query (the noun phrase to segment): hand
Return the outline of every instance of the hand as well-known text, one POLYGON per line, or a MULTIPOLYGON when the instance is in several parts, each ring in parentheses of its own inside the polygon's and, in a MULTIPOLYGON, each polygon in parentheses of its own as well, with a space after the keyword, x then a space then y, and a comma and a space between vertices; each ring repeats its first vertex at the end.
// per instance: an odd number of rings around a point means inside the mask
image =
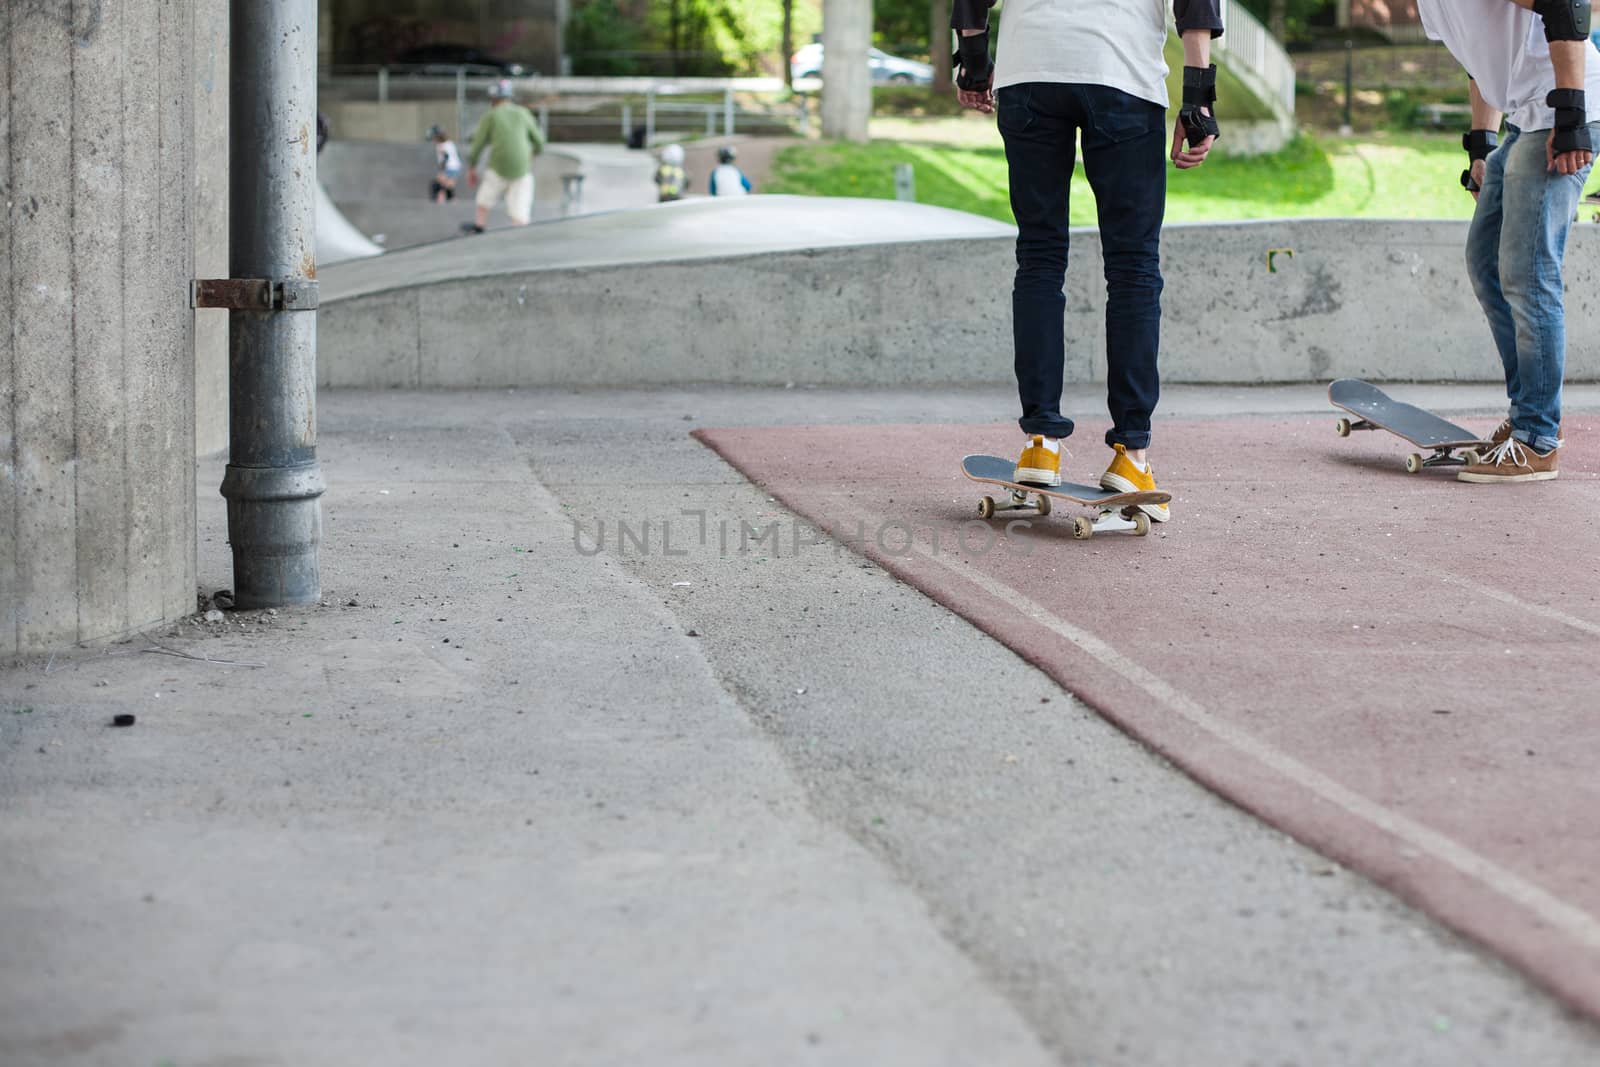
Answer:
POLYGON ((1473 184, 1467 187, 1475 202, 1477 201, 1486 175, 1486 160, 1480 159, 1471 162, 1468 173, 1473 184))
MULTIPOLYGON (((1192 148, 1185 145, 1186 131, 1181 119, 1175 119, 1173 137, 1170 158, 1178 169, 1188 169, 1202 165, 1216 139, 1216 136, 1209 136, 1192 148)), ((1206 114, 1210 114, 1209 109, 1204 109, 1206 114)))
POLYGON ((965 90, 958 87, 956 93, 959 102, 965 108, 976 110, 982 113, 991 114, 995 111, 995 101, 991 80, 981 90, 965 90))
POLYGON ((470 187, 476 188, 478 184, 479 180, 476 168, 475 167, 469 169, 467 173, 468 181, 470 187))
POLYGON ((1556 154, 1553 147, 1556 132, 1553 128, 1547 137, 1546 147, 1547 161, 1547 171, 1555 171, 1563 175, 1575 175, 1592 162, 1593 152, 1578 150, 1556 154))

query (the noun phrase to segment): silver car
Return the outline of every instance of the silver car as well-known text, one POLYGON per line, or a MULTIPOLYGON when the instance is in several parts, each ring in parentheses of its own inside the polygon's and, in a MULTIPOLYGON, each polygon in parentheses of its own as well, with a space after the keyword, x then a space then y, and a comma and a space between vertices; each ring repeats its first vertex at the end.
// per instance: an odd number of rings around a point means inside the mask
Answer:
MULTIPOLYGON (((932 85, 933 71, 929 64, 890 55, 876 48, 868 48, 868 59, 871 81, 876 84, 932 85)), ((822 78, 823 56, 823 44, 814 42, 799 49, 791 59, 791 78, 822 78)))

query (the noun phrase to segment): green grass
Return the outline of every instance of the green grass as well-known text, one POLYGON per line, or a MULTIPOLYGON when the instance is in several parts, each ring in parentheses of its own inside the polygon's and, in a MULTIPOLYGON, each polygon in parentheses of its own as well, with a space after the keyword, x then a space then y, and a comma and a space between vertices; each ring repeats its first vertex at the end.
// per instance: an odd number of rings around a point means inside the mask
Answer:
MULTIPOLYGON (((1250 158, 1217 156, 1191 171, 1168 170, 1167 221, 1184 222, 1315 216, 1381 218, 1469 218, 1474 204, 1457 183, 1464 159, 1457 135, 1414 134, 1366 139, 1300 138, 1278 153, 1250 158)), ((1012 222, 1004 151, 997 143, 949 145, 903 140, 857 144, 829 143, 792 146, 779 154, 762 191, 808 195, 893 198, 893 167, 901 162, 914 165, 917 200, 1012 222)), ((1093 197, 1079 167, 1073 178, 1069 213, 1074 226, 1095 222, 1093 197)))

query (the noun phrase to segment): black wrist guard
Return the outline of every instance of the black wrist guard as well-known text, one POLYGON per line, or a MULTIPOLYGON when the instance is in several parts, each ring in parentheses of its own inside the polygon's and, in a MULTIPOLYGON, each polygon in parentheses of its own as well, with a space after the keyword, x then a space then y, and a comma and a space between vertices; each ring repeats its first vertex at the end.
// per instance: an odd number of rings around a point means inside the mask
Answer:
POLYGON ((987 29, 981 33, 972 35, 958 35, 958 47, 952 58, 953 64, 957 69, 956 85, 963 91, 983 91, 988 89, 993 77, 993 65, 989 52, 989 33, 987 29))
POLYGON ((1220 137, 1220 129, 1213 114, 1206 114, 1201 108, 1212 109, 1216 98, 1215 85, 1217 68, 1213 64, 1206 68, 1185 66, 1183 70, 1183 92, 1179 118, 1183 126, 1189 147, 1193 148, 1209 137, 1220 137))
POLYGON ((1576 89, 1554 89, 1547 95, 1545 103, 1556 111, 1552 151, 1557 154, 1574 151, 1592 152, 1593 148, 1586 116, 1585 91, 1576 89))
POLYGON ((1534 0, 1533 10, 1542 17, 1547 42, 1572 41, 1583 41, 1589 37, 1591 19, 1590 0, 1534 0))
MULTIPOLYGON (((1469 163, 1485 159, 1498 147, 1498 135, 1496 131, 1476 129, 1462 135, 1462 147, 1469 155, 1469 163)), ((1472 178, 1470 168, 1463 171, 1460 179, 1462 187, 1470 191, 1477 191, 1480 187, 1472 178)))

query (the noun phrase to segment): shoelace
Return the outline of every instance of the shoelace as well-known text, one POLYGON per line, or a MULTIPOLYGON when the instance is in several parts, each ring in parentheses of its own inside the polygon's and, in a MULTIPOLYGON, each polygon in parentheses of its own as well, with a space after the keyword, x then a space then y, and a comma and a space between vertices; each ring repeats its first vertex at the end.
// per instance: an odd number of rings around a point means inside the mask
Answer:
POLYGON ((1515 437, 1509 437, 1485 454, 1481 462, 1495 466, 1508 463, 1515 466, 1529 466, 1527 447, 1515 437))

